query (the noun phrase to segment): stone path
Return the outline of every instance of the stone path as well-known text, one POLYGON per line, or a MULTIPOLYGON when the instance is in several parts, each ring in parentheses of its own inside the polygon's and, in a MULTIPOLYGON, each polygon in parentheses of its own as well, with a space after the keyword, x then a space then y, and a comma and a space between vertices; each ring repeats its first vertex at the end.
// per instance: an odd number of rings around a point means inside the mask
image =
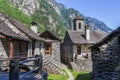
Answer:
POLYGON ((67 80, 74 80, 74 76, 72 74, 68 69, 66 65, 62 64, 62 68, 66 71, 69 77, 69 79, 67 80))

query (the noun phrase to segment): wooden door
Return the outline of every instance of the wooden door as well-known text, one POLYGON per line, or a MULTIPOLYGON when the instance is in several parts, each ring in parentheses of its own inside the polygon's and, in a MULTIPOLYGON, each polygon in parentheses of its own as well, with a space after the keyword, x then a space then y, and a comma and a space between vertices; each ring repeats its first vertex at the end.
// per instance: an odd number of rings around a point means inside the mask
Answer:
POLYGON ((51 44, 46 44, 46 53, 44 54, 48 55, 51 55, 51 44))
POLYGON ((81 46, 77 46, 77 54, 80 55, 81 55, 81 46))

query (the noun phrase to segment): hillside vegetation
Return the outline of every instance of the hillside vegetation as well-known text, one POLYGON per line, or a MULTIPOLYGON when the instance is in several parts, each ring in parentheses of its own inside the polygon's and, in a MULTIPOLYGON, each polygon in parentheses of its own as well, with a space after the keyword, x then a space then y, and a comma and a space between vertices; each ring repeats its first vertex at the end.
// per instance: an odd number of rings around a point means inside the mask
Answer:
POLYGON ((6 0, 0 0, 0 12, 7 14, 20 21, 28 25, 29 25, 32 20, 30 16, 25 15, 22 11, 18 10, 15 6, 11 5, 11 3, 10 3, 6 0))
POLYGON ((37 22, 39 27, 39 31, 42 31, 46 29, 51 31, 55 34, 58 34, 56 35, 62 38, 65 34, 66 29, 63 22, 61 18, 55 11, 52 6, 48 4, 45 0, 41 0, 40 3, 40 9, 35 12, 32 16, 32 19, 36 22, 37 22))

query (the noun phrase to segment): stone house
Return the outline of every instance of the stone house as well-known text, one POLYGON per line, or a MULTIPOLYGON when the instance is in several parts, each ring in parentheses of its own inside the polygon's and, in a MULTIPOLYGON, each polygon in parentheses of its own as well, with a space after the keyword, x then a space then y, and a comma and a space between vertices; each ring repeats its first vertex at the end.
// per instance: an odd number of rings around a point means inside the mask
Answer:
MULTIPOLYGON (((0 54, 1 52, 0 57, 5 58, 9 57, 12 58, 13 56, 13 51, 14 53, 13 49, 13 42, 12 42, 14 39, 14 43, 17 42, 22 42, 20 41, 24 42, 20 44, 22 45, 22 44, 26 45, 24 43, 28 44, 25 42, 29 42, 30 40, 28 37, 24 36, 25 37, 16 34, 16 33, 12 31, 12 29, 7 26, 9 25, 7 25, 0 20, 0 54)), ((24 48, 20 50, 22 51, 20 52, 26 52, 26 48, 24 48)), ((14 46, 15 48, 16 46, 17 45, 14 46)))
POLYGON ((47 30, 45 31, 39 35, 41 37, 45 39, 44 47, 44 51, 45 51, 43 55, 44 58, 58 65, 60 65, 60 61, 61 63, 60 58, 60 42, 62 41, 51 32, 47 30))
POLYGON ((85 20, 81 17, 79 16, 77 17, 73 20, 73 23, 72 30, 68 30, 66 33, 63 43, 61 45, 61 60, 64 62, 69 63, 75 60, 78 60, 84 58, 90 58, 91 52, 90 48, 89 47, 94 44, 98 42, 103 39, 106 35, 106 34, 100 31, 91 31, 90 27, 91 28, 89 25, 85 25, 85 20))
POLYGON ((120 80, 120 47, 119 49, 120 45, 120 27, 119 27, 115 30, 101 41, 90 48, 93 48, 91 49, 92 53, 93 69, 93 79, 96 80, 120 80))
MULTIPOLYGON (((30 29, 26 27, 26 25, 20 22, 19 22, 11 17, 5 14, 1 13, 0 14, 0 47, 1 57, 8 57, 12 58, 16 56, 24 56, 24 57, 26 56, 31 57, 37 54, 41 54, 40 53, 42 49, 43 44, 44 46, 44 39, 36 35, 38 34, 34 32, 30 29), (40 45, 39 47, 37 46, 40 45)), ((35 27, 35 24, 34 26, 33 22, 31 27, 35 27)))

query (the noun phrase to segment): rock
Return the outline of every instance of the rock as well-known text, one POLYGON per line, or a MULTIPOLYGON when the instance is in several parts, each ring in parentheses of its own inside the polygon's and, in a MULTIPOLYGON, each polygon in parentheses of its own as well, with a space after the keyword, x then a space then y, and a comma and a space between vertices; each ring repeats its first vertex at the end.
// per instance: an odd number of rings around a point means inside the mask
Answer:
POLYGON ((12 2, 12 4, 13 4, 17 7, 19 7, 17 8, 26 14, 30 16, 30 15, 34 14, 34 12, 40 8, 40 4, 39 4, 38 0, 8 0, 12 2))

